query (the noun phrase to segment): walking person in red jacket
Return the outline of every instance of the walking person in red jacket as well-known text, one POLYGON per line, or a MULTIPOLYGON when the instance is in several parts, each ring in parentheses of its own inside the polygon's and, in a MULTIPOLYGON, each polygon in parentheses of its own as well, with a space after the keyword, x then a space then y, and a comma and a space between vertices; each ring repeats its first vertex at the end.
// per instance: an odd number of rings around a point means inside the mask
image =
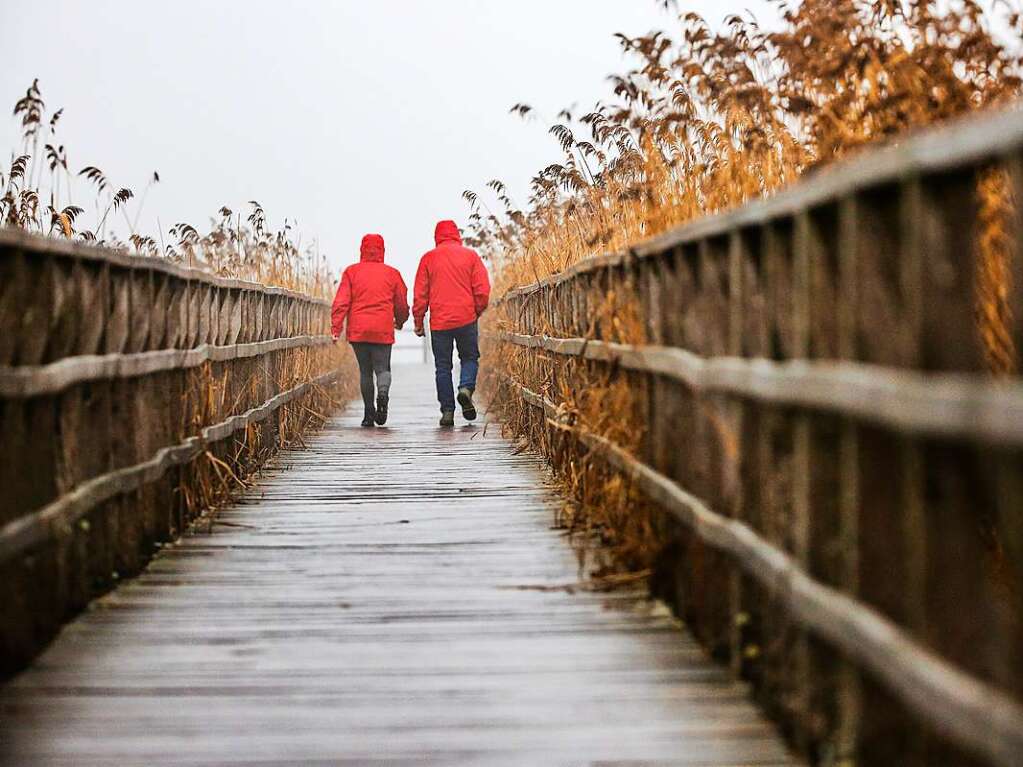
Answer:
POLYGON ((391 379, 390 362, 395 329, 400 329, 408 318, 407 288, 398 270, 384 263, 384 240, 379 234, 367 234, 362 238, 359 262, 345 269, 332 306, 332 336, 337 341, 347 320, 347 338, 355 353, 360 371, 360 385, 364 406, 363 428, 386 424, 391 379), (374 388, 374 374, 376 378, 376 392, 374 388))
POLYGON ((430 313, 431 344, 436 366, 436 387, 442 415, 440 425, 446 427, 454 426, 455 394, 452 380, 453 360, 453 347, 457 347, 460 364, 460 374, 457 398, 466 420, 475 420, 477 414, 472 398, 475 390, 478 371, 479 350, 477 321, 489 304, 490 286, 487 272, 477 252, 463 246, 458 228, 452 220, 438 222, 435 232, 436 247, 423 256, 419 265, 414 286, 413 314, 416 334, 423 337, 425 314, 430 313))

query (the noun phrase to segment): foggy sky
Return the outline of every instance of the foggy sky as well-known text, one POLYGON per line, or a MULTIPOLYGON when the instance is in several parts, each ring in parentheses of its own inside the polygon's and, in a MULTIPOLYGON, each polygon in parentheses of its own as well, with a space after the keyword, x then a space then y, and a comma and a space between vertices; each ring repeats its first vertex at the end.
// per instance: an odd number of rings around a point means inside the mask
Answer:
MULTIPOLYGON (((37 76, 49 109, 65 107, 57 139, 67 145, 72 173, 87 165, 98 165, 114 184, 140 192, 155 169, 163 179, 146 201, 139 229, 153 236, 182 220, 203 230, 222 204, 240 212, 251 198, 264 204, 273 226, 294 218, 306 244, 315 237, 337 270, 356 258, 360 237, 371 230, 385 235, 388 259, 411 281, 418 258, 432 245, 433 224, 442 217, 465 223, 464 188, 481 190, 490 178, 504 179, 517 202, 524 205, 529 177, 561 155, 546 129, 562 106, 587 108, 611 95, 604 77, 626 67, 613 33, 639 34, 674 23, 654 0, 432 0, 428 2, 272 1, 34 0, 28 3, 0 0, 0 105, 8 116, 0 121, 1 161, 20 149, 20 127, 9 111, 37 76), (528 124, 507 112, 516 101, 534 105, 543 118, 528 124)), ((752 8, 761 20, 773 15, 766 0, 680 2, 716 24, 728 13, 752 8)), ((80 183, 75 202, 87 203, 86 226, 95 223, 91 193, 80 183)), ((125 239, 128 230, 120 220, 116 232, 125 239)))

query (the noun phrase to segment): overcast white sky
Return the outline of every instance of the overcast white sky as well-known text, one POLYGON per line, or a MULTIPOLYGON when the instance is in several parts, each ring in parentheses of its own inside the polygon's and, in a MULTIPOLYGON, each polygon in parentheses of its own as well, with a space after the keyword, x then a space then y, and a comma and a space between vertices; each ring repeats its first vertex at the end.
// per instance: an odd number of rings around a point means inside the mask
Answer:
MULTIPOLYGON (((58 135, 68 148, 73 172, 92 164, 104 169, 113 184, 140 190, 154 169, 163 180, 148 197, 140 228, 156 236, 158 215, 165 230, 179 220, 203 227, 222 204, 240 211, 248 199, 261 201, 275 226, 286 216, 297 220, 306 242, 315 237, 338 268, 355 259, 361 234, 372 230, 385 235, 389 259, 410 279, 421 254, 432 245, 433 223, 449 216, 463 225, 467 212, 460 193, 498 176, 522 201, 529 177, 559 156, 544 122, 525 123, 507 112, 515 102, 528 102, 549 117, 574 102, 585 108, 610 95, 604 77, 624 67, 614 31, 635 35, 674 23, 655 0, 440 0, 373 2, 366 0, 220 0, 64 0, 0 1, 0 106, 9 117, 0 119, 0 151, 4 157, 19 148, 20 129, 9 110, 36 76, 49 108, 65 107, 58 135)), ((681 1, 717 24, 725 14, 751 9, 763 20, 773 16, 767 0, 681 1)))

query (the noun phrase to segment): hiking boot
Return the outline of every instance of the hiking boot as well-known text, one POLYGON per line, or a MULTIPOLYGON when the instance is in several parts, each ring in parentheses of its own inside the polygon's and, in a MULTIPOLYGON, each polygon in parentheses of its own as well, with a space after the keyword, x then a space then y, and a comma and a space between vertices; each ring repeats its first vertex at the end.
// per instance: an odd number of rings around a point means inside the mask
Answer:
POLYGON ((375 422, 378 425, 382 425, 386 424, 388 413, 388 397, 384 395, 380 395, 377 399, 375 422))
POLYGON ((467 387, 462 387, 458 389, 457 402, 461 405, 464 418, 469 421, 475 420, 477 416, 477 412, 472 399, 472 390, 467 387))
POLYGON ((375 426, 376 414, 373 412, 366 412, 362 421, 361 426, 364 428, 370 428, 375 426))
POLYGON ((439 424, 442 427, 453 427, 455 422, 454 419, 454 411, 442 411, 442 415, 439 424))

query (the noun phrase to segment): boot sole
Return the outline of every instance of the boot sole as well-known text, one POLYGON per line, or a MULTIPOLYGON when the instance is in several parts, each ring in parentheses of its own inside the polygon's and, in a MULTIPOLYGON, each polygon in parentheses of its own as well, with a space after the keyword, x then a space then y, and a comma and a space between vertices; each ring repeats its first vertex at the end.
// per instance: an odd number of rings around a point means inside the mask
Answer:
POLYGON ((471 397, 459 392, 457 399, 462 408, 463 416, 466 420, 475 420, 478 414, 472 402, 471 397))

